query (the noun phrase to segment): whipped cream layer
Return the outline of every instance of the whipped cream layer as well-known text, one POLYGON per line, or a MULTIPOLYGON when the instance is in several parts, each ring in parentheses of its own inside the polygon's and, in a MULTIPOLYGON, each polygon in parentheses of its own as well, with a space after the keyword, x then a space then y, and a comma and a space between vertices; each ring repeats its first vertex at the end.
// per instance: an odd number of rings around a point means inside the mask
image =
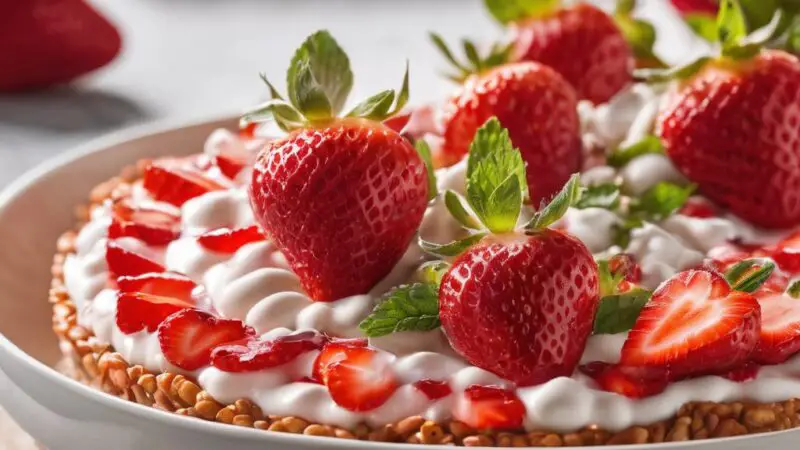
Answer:
MULTIPOLYGON (((369 293, 320 304, 307 297, 280 251, 270 242, 248 243, 233 254, 216 253, 197 244, 196 235, 221 227, 245 227, 254 223, 242 177, 238 180, 223 180, 232 188, 203 195, 187 202, 181 207, 182 237, 161 249, 129 237, 115 240, 119 245, 148 256, 172 271, 183 273, 206 287, 214 311, 221 316, 241 319, 267 339, 312 329, 338 337, 360 337, 358 326, 383 294, 393 287, 414 280, 415 271, 425 258, 415 239, 393 271, 369 293)), ((337 406, 323 385, 295 381, 311 374, 311 367, 318 351, 312 351, 283 366, 251 373, 228 373, 209 366, 191 373, 214 398, 225 403, 249 397, 268 415, 299 416, 311 421, 351 428, 362 422, 377 426, 415 415, 438 421, 450 419, 464 390, 472 384, 501 386, 513 389, 512 384, 482 369, 469 365, 453 351, 441 330, 426 332, 403 332, 369 340, 371 345, 394 355, 390 365, 401 386, 384 405, 372 411, 357 414, 337 406), (449 381, 453 394, 437 400, 430 400, 412 384, 424 379, 449 381)), ((784 364, 763 368, 755 380, 739 384, 720 377, 710 376, 673 383, 665 392, 639 401, 597 389, 590 377, 581 374, 553 379, 541 385, 515 389, 526 408, 525 428, 570 431, 594 424, 611 431, 672 417, 685 402, 750 400, 769 403, 800 395, 800 356, 784 364)), ((753 242, 773 239, 730 217, 702 219, 676 214, 660 223, 648 223, 633 232, 627 248, 614 247, 614 230, 621 220, 614 212, 599 208, 571 209, 556 225, 582 240, 596 256, 609 256, 623 251, 633 255, 642 268, 644 286, 651 289, 677 272, 698 265, 711 249, 738 237, 753 242)), ((108 273, 105 257, 110 208, 104 205, 93 208, 91 219, 78 234, 75 254, 67 256, 64 267, 66 286, 78 310, 80 324, 94 331, 99 340, 110 343, 130 364, 140 364, 154 372, 168 371, 187 373, 170 364, 161 351, 156 333, 123 334, 115 323, 116 291, 107 287, 108 273)), ((661 95, 642 85, 636 85, 599 107, 581 104, 584 138, 588 146, 610 148, 639 140, 651 131, 661 95)), ((621 180, 624 193, 641 193, 660 181, 686 182, 664 155, 651 154, 638 157, 620 169, 598 164, 583 173, 583 183, 591 185, 621 180)), ((426 240, 446 243, 464 234, 439 198, 430 204, 419 231, 426 240)), ((591 336, 581 361, 617 362, 626 334, 591 336)), ((440 190, 464 191, 466 163, 436 171, 440 190)), ((211 155, 224 146, 246 146, 235 136, 221 129, 210 136, 205 151, 211 155)), ((139 184, 133 187, 133 200, 153 202, 139 184)))

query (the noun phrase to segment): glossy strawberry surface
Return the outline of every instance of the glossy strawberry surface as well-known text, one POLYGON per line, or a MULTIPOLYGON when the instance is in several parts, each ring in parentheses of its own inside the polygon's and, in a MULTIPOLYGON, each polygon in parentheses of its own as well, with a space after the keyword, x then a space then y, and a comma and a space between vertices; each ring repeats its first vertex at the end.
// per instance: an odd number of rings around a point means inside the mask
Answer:
POLYGON ((472 385, 466 389, 457 403, 453 413, 457 419, 474 428, 485 430, 489 429, 498 430, 512 430, 521 428, 526 411, 525 406, 513 391, 494 386, 486 386, 472 385))
POLYGON ((527 61, 536 61, 551 67, 561 74, 567 81, 573 85, 581 99, 586 99, 598 104, 606 102, 632 81, 632 73, 634 61, 632 51, 625 38, 611 17, 597 7, 584 3, 580 3, 572 7, 563 8, 552 14, 541 18, 532 18, 512 26, 512 38, 515 44, 517 57, 527 61))
POLYGON ((289 363, 305 353, 321 349, 326 341, 324 336, 316 332, 309 331, 280 337, 270 340, 251 338, 242 341, 226 344, 215 348, 212 353, 212 366, 227 372, 252 372, 277 367, 289 363))
POLYGON ((599 298, 598 269, 588 249, 575 238, 554 230, 543 230, 528 236, 522 236, 510 242, 487 242, 472 248, 460 256, 443 278, 440 289, 440 315, 443 327, 454 349, 473 364, 523 386, 542 383, 559 376, 570 376, 578 363, 592 329, 599 298))
POLYGON ((579 170, 581 162, 581 144, 575 92, 565 80, 550 68, 536 63, 528 62, 502 66, 480 76, 472 76, 444 108, 443 144, 438 156, 439 164, 446 165, 454 164, 465 156, 478 128, 494 115, 499 119, 503 127, 507 128, 514 146, 519 149, 526 164, 527 179, 533 201, 536 206, 543 200, 548 199, 563 186, 571 174, 579 170))
POLYGON ((766 364, 778 364, 783 362, 800 351, 800 299, 796 299, 786 293, 777 292, 756 295, 761 308, 761 324, 759 341, 753 356, 753 360, 766 364))
POLYGON ((800 86, 800 61, 794 56, 775 50, 765 50, 751 60, 736 63, 711 62, 691 79, 682 83, 661 113, 658 122, 658 131, 668 155, 683 174, 698 185, 700 193, 749 222, 763 227, 786 228, 800 223, 800 86))
POLYGON ((204 233, 197 238, 199 244, 205 248, 220 253, 225 253, 230 254, 235 252, 245 245, 255 242, 260 242, 266 240, 265 236, 258 226, 254 225, 249 227, 236 229, 224 228, 217 229, 204 233))
POLYGON ((128 198, 116 200, 112 206, 112 221, 108 231, 108 236, 112 239, 125 236, 134 237, 152 245, 165 245, 179 237, 181 230, 181 215, 167 209, 138 205, 128 198))
POLYGON ((257 220, 283 252, 307 293, 317 301, 331 301, 352 295, 366 293, 394 267, 406 250, 419 225, 427 204, 427 182, 425 166, 411 144, 394 131, 380 124, 360 119, 345 119, 336 121, 325 127, 299 130, 280 140, 272 142, 261 152, 255 165, 251 185, 251 203, 257 220))
POLYGON ((146 167, 143 178, 143 186, 155 200, 166 202, 178 206, 191 199, 212 191, 225 189, 220 183, 207 176, 199 168, 187 161, 178 159, 159 159, 146 167))

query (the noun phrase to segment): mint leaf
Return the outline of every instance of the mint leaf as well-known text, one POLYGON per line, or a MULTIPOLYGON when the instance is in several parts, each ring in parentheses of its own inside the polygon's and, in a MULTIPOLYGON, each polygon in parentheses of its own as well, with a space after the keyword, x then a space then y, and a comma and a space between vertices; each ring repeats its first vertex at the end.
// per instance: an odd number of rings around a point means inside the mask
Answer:
POLYGON ((476 244, 488 234, 484 232, 471 235, 463 239, 451 242, 447 244, 438 244, 419 239, 419 244, 423 251, 438 257, 450 257, 457 256, 469 248, 476 244))
POLYGON ((667 182, 660 182, 649 189, 637 200, 632 201, 631 208, 631 213, 646 220, 653 221, 658 221, 666 219, 675 211, 682 207, 695 190, 695 185, 682 186, 667 182))
POLYGON ((416 284, 400 286, 386 294, 370 315, 360 323, 359 327, 367 337, 379 337, 398 332, 409 331, 429 331, 440 327, 439 312, 438 286, 428 283, 416 283, 416 284))
POLYGON ((800 298, 800 280, 797 280, 792 283, 789 287, 787 291, 787 294, 796 299, 800 298))
POLYGON ((607 164, 613 167, 623 167, 632 160, 640 156, 647 154, 658 154, 664 152, 662 143, 658 137, 654 135, 648 135, 639 141, 628 146, 619 148, 613 151, 607 158, 607 164))
POLYGON ((438 286, 441 282, 441 280, 445 273, 450 269, 451 265, 444 261, 439 260, 435 261, 429 261, 423 264, 417 269, 420 279, 425 283, 434 284, 438 286))
POLYGON ((428 201, 432 200, 438 196, 438 190, 437 183, 432 161, 432 156, 430 148, 426 141, 421 139, 416 141, 415 147, 426 168, 428 185, 428 201))
POLYGON ((453 217, 463 226, 468 229, 481 230, 481 224, 467 211, 462 202, 462 199, 459 194, 451 190, 447 190, 444 197, 445 205, 453 217))
POLYGON ((583 191, 580 198, 574 206, 579 209, 592 208, 602 208, 612 210, 618 208, 620 201, 620 189, 616 184, 610 183, 587 187, 583 191))
POLYGON ((560 7, 561 0, 485 0, 485 5, 494 18, 502 24, 506 24, 518 21, 526 18, 540 16, 556 10, 560 7))
POLYGON ((308 37, 301 47, 296 51, 287 74, 287 88, 292 104, 305 114, 311 121, 329 118, 338 114, 342 109, 353 85, 353 76, 347 56, 329 32, 323 30, 315 33, 308 37))
POLYGON ((565 214, 569 207, 577 204, 581 196, 581 188, 578 174, 573 174, 558 194, 545 206, 537 212, 525 227, 528 230, 542 229, 547 227, 558 220, 565 214))
POLYGON ((278 126, 284 131, 288 131, 306 126, 307 122, 303 116, 295 107, 283 100, 277 99, 273 99, 262 104, 247 112, 242 116, 241 121, 245 123, 261 122, 271 120, 275 120, 278 126))
POLYGON ((719 13, 717 18, 718 38, 723 48, 723 55, 726 50, 738 45, 741 39, 747 36, 748 29, 744 13, 738 0, 721 0, 719 13))
POLYGON ((772 274, 776 266, 772 261, 758 258, 752 258, 739 262, 726 271, 725 278, 734 290, 751 293, 758 289, 772 274))
POLYGON ((651 292, 643 289, 635 289, 625 293, 601 297, 594 325, 594 334, 615 334, 625 332, 632 329, 642 310, 649 300, 652 294, 651 292))
POLYGON ((477 132, 470 147, 467 165, 466 194, 468 203, 486 228, 497 234, 511 231, 515 228, 522 204, 522 195, 525 184, 524 163, 520 153, 512 144, 507 130, 503 128, 498 119, 493 116, 477 132))

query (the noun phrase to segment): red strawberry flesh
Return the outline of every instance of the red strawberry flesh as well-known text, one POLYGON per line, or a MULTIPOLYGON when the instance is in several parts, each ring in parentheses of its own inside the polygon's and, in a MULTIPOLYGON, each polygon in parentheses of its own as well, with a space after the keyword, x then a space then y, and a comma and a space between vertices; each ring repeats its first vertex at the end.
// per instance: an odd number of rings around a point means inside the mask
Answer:
POLYGON ((130 293, 120 292, 117 301, 116 324, 123 333, 130 334, 145 330, 153 333, 165 319, 172 314, 181 310, 194 307, 195 303, 191 301, 178 298, 140 293, 130 293))
POLYGON ((755 361, 766 364, 780 364, 800 351, 800 299, 796 299, 785 293, 778 292, 758 295, 757 299, 761 307, 762 316, 760 338, 756 349, 753 355, 755 361))
POLYGON ((165 245, 179 237, 181 230, 180 216, 166 210, 134 205, 130 199, 126 198, 115 201, 112 207, 112 223, 109 228, 109 238, 116 238, 126 236, 134 237, 152 245, 165 245))
POLYGON ((439 381, 427 379, 423 379, 413 384, 414 387, 425 395, 430 400, 437 400, 446 397, 452 393, 452 389, 447 381, 439 381))
POLYGON ((191 199, 212 191, 224 189, 222 185, 205 175, 198 169, 182 160, 172 159, 160 159, 150 164, 145 170, 143 178, 143 186, 155 199, 179 206, 191 199))
POLYGON ((151 260, 144 256, 132 251, 126 249, 119 244, 113 241, 108 241, 106 247, 106 260, 113 280, 120 276, 137 276, 153 272, 162 272, 166 269, 158 263, 151 260))
POLYGON ((373 410, 379 407, 389 400, 399 385, 391 369, 392 356, 387 353, 366 347, 354 348, 348 352, 344 358, 327 366, 324 372, 325 383, 334 402, 341 407, 350 411, 361 412, 373 410))
POLYGON ((304 354, 322 348, 325 342, 324 336, 315 332, 305 332, 279 337, 273 340, 249 339, 220 346, 214 349, 212 353, 212 365, 220 370, 228 372, 252 372, 277 367, 289 363, 304 354))
POLYGON ((493 386, 484 386, 472 385, 466 389, 456 407, 453 413, 457 419, 476 429, 485 430, 513 430, 521 428, 526 411, 525 406, 513 391, 493 386))
POLYGON ((225 253, 229 254, 234 253, 245 245, 255 242, 264 241, 266 238, 258 226, 254 225, 249 227, 236 229, 224 228, 213 230, 203 234, 197 238, 200 245, 205 248, 220 253, 225 253))

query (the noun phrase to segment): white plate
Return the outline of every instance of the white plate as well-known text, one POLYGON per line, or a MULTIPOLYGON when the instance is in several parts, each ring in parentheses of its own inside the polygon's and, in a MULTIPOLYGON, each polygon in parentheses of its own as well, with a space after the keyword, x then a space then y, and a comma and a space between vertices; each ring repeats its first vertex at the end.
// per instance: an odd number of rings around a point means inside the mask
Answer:
MULTIPOLYGON (((421 450, 421 446, 367 443, 273 433, 207 422, 166 413, 118 399, 85 386, 58 373, 50 367, 60 358, 57 343, 51 329, 51 309, 46 297, 51 277, 49 271, 57 237, 72 225, 74 206, 85 202, 91 187, 118 173, 123 166, 144 157, 199 152, 206 137, 215 128, 235 125, 235 120, 227 118, 177 127, 150 127, 117 134, 110 138, 102 139, 54 160, 23 176, 0 195, 0 356, 0 400, 22 427, 36 439, 51 450, 69 449, 96 450, 186 449, 201 450, 356 449, 361 448, 407 450, 421 450)), ((730 439, 682 443, 605 448, 612 450, 660 449, 745 450, 759 447, 772 450, 795 450, 800 439, 800 430, 730 439)))

